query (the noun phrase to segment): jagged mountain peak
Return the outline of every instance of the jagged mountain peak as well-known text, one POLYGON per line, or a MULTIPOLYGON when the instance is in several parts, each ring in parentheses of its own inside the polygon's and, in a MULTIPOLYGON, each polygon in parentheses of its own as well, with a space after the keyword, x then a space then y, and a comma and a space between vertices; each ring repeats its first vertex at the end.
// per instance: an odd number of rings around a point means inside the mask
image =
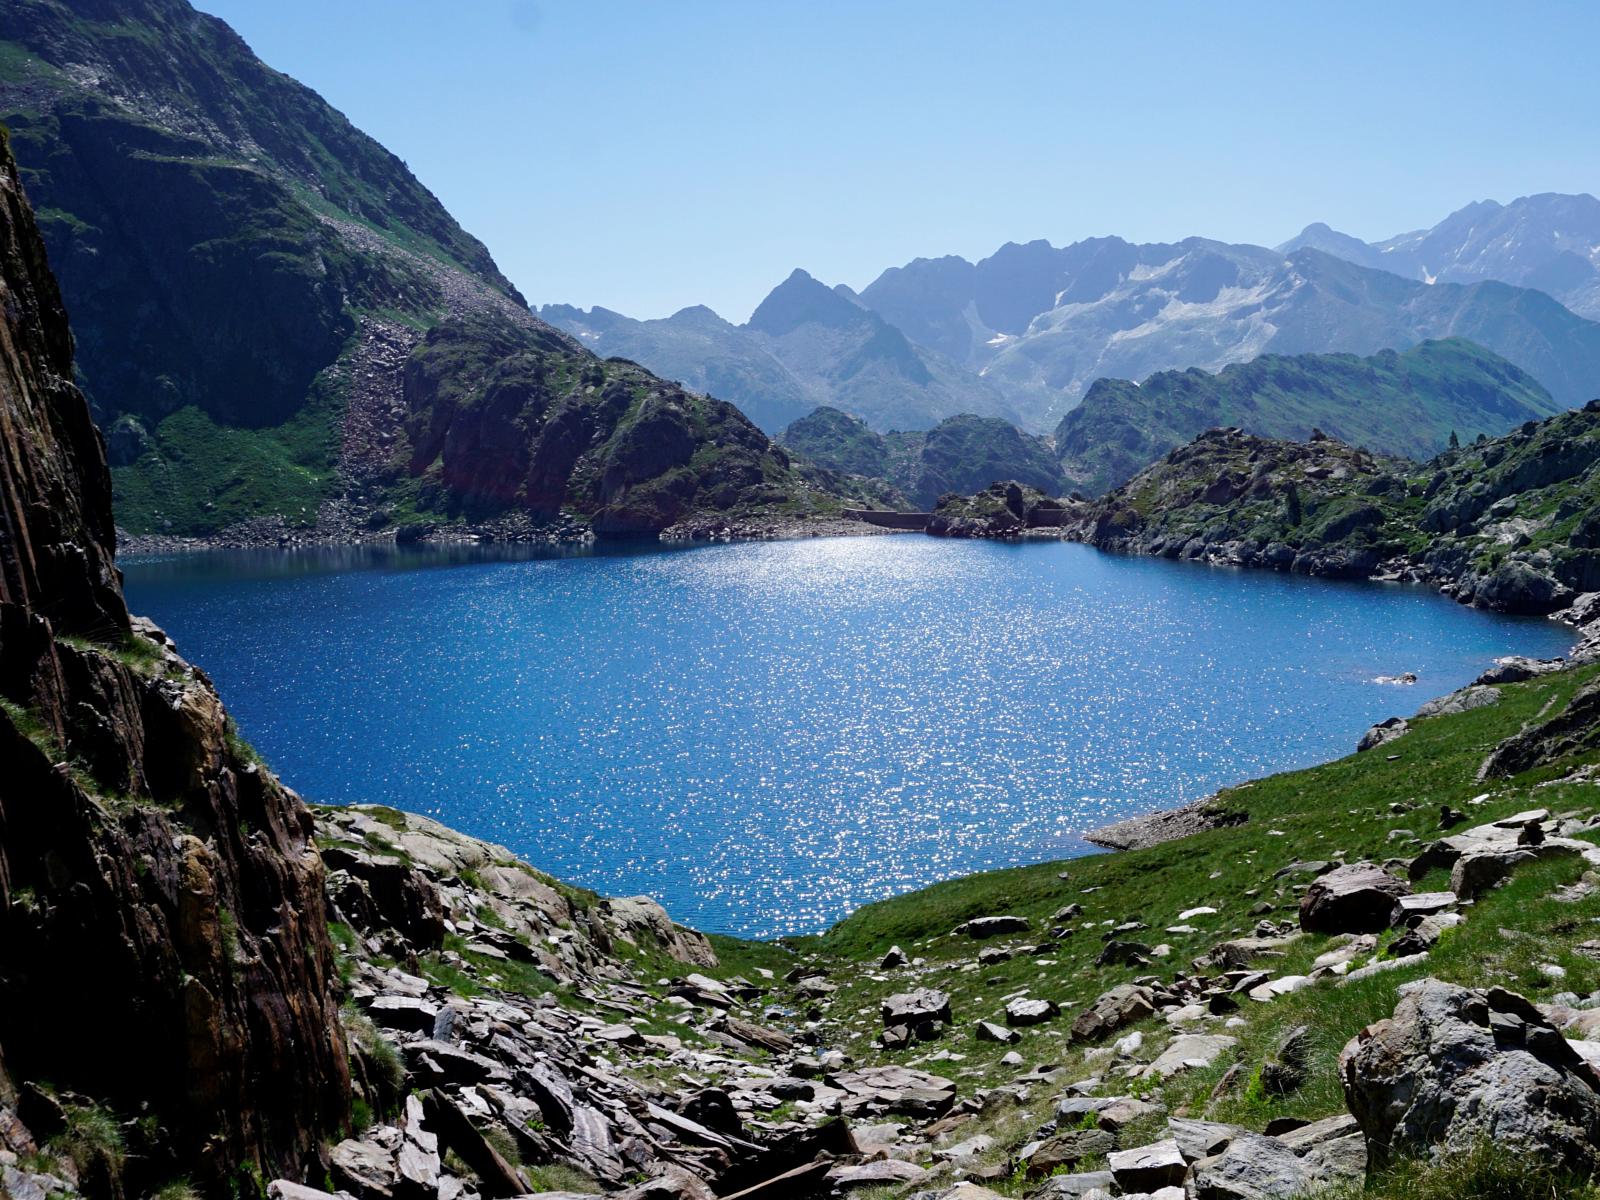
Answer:
POLYGON ((835 328, 856 325, 873 318, 858 305, 816 279, 803 269, 797 267, 778 287, 774 288, 750 316, 745 328, 773 336, 782 336, 805 324, 819 324, 835 328))

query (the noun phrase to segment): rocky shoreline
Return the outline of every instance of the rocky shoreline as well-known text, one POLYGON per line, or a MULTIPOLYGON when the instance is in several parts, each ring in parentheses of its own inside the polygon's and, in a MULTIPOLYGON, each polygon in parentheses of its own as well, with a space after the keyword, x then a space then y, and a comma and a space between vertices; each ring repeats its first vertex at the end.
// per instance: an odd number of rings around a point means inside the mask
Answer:
POLYGON ((1572 606, 1580 595, 1600 588, 1600 508, 1593 508, 1587 481, 1600 460, 1600 400, 1580 408, 1446 454, 1425 465, 1380 456, 1317 434, 1304 443, 1271 440, 1233 428, 1210 430, 1093 503, 1073 504, 1063 521, 1065 537, 1104 549, 1172 559, 1336 578, 1421 583, 1466 604, 1516 614, 1545 615, 1572 606))
MULTIPOLYGON (((356 522, 333 522, 310 527, 293 526, 281 518, 258 518, 209 536, 185 536, 117 532, 117 552, 123 556, 230 550, 266 550, 353 546, 482 544, 572 546, 589 545, 601 540, 584 519, 565 512, 555 521, 540 521, 527 514, 508 514, 493 521, 463 525, 415 524, 368 529, 356 522)), ((902 532, 873 526, 859 520, 827 515, 709 515, 682 520, 654 535, 657 540, 669 543, 793 540, 824 537, 863 537, 902 532)))

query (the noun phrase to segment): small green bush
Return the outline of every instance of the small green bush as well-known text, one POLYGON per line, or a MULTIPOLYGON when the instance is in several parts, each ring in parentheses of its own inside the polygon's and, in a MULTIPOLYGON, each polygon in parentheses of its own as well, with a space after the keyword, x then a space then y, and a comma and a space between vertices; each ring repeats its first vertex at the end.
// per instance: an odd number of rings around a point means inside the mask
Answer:
POLYGON ((65 1127, 48 1145, 52 1151, 71 1160, 81 1173, 98 1172, 114 1175, 120 1171, 126 1152, 122 1129, 114 1114, 99 1105, 65 1106, 65 1127))

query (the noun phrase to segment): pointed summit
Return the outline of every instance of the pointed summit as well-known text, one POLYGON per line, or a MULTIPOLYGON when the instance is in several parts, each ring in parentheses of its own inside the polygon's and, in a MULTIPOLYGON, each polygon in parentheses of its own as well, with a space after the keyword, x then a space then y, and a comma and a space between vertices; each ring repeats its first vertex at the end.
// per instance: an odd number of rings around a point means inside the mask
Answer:
POLYGON ((845 328, 873 319, 862 308, 817 280, 804 270, 797 267, 786 280, 771 292, 753 313, 746 328, 773 336, 781 336, 804 324, 818 324, 834 328, 845 328))
POLYGON ((1309 248, 1368 267, 1381 269, 1385 266, 1381 252, 1375 247, 1357 238, 1334 229, 1324 222, 1316 222, 1306 226, 1299 235, 1278 246, 1277 250, 1287 256, 1303 249, 1309 248))

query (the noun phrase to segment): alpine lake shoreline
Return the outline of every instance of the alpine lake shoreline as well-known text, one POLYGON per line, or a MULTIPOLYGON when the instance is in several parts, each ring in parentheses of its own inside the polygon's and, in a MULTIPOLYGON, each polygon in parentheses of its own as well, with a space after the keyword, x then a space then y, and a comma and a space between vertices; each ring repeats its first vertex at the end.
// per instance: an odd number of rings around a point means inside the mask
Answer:
MULTIPOLYGON (((389 1104, 402 1123, 384 1126, 382 1084, 368 1082, 377 1128, 334 1147, 329 1188, 365 1200, 403 1189, 415 1129, 453 1102, 491 1125, 483 1146, 463 1133, 440 1162, 503 1193, 570 1199, 596 1188, 627 1197, 993 1197, 1413 1197, 1449 1178, 1503 1190, 1459 1194, 1582 1195, 1572 1163, 1594 1153, 1518 1088, 1528 1074, 1571 1101, 1600 1032, 1600 855, 1600 753, 1524 757, 1484 782, 1477 766, 1600 688, 1596 664, 1509 661, 1423 711, 1382 745, 1309 769, 1242 783, 1204 801, 1199 825, 1156 812, 1124 824, 1166 827, 1115 852, 969 875, 864 906, 820 936, 754 942, 684 930, 648 899, 608 900, 562 885, 508 854, 420 818, 373 805, 315 810, 344 973, 353 980, 357 1062, 395 1041, 406 1079, 435 1088, 389 1104), (1467 1118, 1415 1131, 1394 1116, 1398 1096, 1419 1093, 1416 1109, 1480 1097, 1494 1073, 1509 1077, 1498 1094, 1550 1150, 1532 1167, 1495 1144, 1490 1126, 1467 1118), (647 1130, 677 1140, 676 1164, 631 1177, 612 1103, 633 1093, 689 1085, 676 1111, 648 1102, 647 1130), (1399 1075, 1360 1074, 1387 1039, 1401 1046, 1465 1038, 1484 1059, 1467 1084, 1410 1062, 1399 1075), (514 1012, 587 1046, 576 1062, 553 1055, 525 1068, 492 1031, 514 1012), (379 902, 384 874, 405 876, 422 901, 379 902), (632 979, 591 974, 602 941, 632 979), (514 1108, 499 1074, 543 1081, 514 1108), (1454 1155, 1428 1163, 1428 1138, 1447 1138, 1454 1155), (610 1138, 593 1136, 597 1112, 611 1125, 610 1138)), ((279 1200, 313 1200, 311 1192, 278 1182, 279 1200)))

